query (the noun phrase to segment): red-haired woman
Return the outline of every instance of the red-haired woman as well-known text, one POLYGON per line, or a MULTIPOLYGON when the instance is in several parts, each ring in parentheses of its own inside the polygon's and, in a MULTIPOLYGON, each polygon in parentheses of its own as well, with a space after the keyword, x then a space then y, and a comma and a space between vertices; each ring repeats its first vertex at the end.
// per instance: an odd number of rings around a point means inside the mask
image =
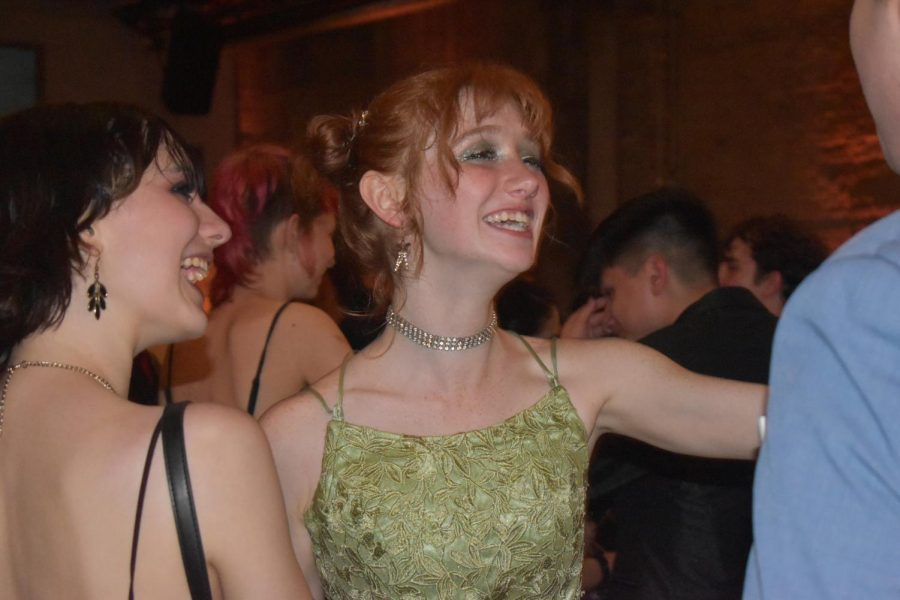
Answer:
POLYGON ((295 550, 316 596, 340 600, 359 598, 432 598, 574 599, 580 597, 586 469, 590 450, 600 435, 613 430, 675 451, 709 456, 750 458, 758 444, 757 419, 762 410, 764 387, 694 375, 645 346, 622 340, 548 340, 520 337, 497 329, 493 300, 503 285, 532 266, 550 201, 548 177, 577 189, 574 178, 551 157, 551 106, 533 81, 517 71, 497 65, 468 65, 434 70, 403 80, 375 98, 366 112, 347 117, 320 117, 311 122, 312 143, 319 166, 341 186, 341 228, 347 242, 376 278, 376 299, 387 305, 387 327, 377 339, 306 393, 277 404, 261 421, 273 447, 287 507, 295 550))
POLYGON ((303 156, 275 144, 250 146, 227 157, 217 168, 210 190, 210 206, 231 226, 232 239, 215 250, 216 273, 211 285, 212 310, 206 335, 202 339, 175 346, 167 361, 164 381, 171 381, 171 400, 213 401, 237 407, 258 416, 277 401, 292 394, 335 368, 351 348, 333 320, 321 309, 296 301, 315 298, 323 277, 334 261, 333 235, 335 222, 332 191, 303 156))

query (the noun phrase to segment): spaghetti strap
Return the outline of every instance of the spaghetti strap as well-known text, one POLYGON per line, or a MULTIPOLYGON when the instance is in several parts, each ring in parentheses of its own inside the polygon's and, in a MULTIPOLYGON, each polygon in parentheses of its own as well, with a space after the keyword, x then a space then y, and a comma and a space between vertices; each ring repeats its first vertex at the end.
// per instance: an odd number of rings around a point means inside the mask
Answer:
POLYGON ((337 402, 333 410, 333 416, 334 420, 343 421, 344 419, 342 403, 343 405, 344 382, 346 367, 353 355, 351 350, 345 357, 341 365, 339 373, 338 389, 337 398, 337 402))
POLYGON ((557 358, 557 344, 558 338, 554 336, 550 339, 551 351, 551 357, 553 369, 553 374, 558 382, 559 376, 557 358))
POLYGON ((329 414, 333 414, 332 409, 328 405, 321 393, 316 389, 310 385, 306 385, 302 391, 311 393, 315 397, 316 397, 325 410, 329 414))
POLYGON ((322 394, 315 388, 311 385, 306 385, 302 391, 311 393, 320 403, 324 409, 332 418, 332 420, 343 421, 343 412, 342 408, 343 392, 343 386, 344 370, 349 359, 354 355, 351 350, 344 359, 340 368, 338 394, 337 402, 334 407, 330 407, 322 394))
POLYGON ((556 354, 556 338, 551 338, 551 356, 554 369, 551 371, 545 364, 525 338, 516 332, 515 334, 522 342, 544 372, 547 377, 549 384, 554 388, 559 386, 558 378, 556 354))
POLYGON ((274 315, 267 334, 262 351, 255 376, 252 382, 251 389, 249 397, 247 410, 250 415, 254 415, 256 406, 259 389, 261 373, 263 368, 269 343, 278 321, 283 312, 292 301, 288 301, 281 305, 274 315))

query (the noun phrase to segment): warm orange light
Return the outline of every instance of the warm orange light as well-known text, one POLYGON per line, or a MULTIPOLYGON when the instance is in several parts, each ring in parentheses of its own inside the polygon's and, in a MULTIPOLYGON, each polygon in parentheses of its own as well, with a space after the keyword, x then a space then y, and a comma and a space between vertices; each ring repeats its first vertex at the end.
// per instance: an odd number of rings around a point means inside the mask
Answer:
POLYGON ((305 36, 333 30, 349 28, 417 13, 433 9, 445 5, 454 4, 457 0, 388 0, 380 3, 340 12, 315 21, 307 25, 290 29, 271 35, 251 39, 248 43, 268 42, 305 36))

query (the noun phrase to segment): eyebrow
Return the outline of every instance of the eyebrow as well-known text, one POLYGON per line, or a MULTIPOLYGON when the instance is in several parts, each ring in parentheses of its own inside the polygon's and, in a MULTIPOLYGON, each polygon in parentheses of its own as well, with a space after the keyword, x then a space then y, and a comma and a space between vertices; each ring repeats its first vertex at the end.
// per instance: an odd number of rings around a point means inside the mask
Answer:
POLYGON ((483 125, 467 130, 455 140, 454 143, 460 143, 475 137, 480 137, 488 133, 497 133, 502 129, 498 126, 494 125, 483 125))
POLYGON ((157 167, 160 173, 165 176, 182 176, 186 174, 186 170, 180 165, 173 161, 163 167, 162 165, 157 164, 157 167))

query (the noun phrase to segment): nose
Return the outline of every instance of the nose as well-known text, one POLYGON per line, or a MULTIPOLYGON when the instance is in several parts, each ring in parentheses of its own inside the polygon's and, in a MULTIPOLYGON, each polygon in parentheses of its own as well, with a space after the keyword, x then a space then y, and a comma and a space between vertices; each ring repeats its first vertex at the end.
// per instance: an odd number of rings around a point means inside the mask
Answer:
POLYGON ((509 179, 509 192, 513 195, 520 198, 532 198, 544 183, 545 179, 542 172, 534 167, 518 160, 515 165, 514 170, 509 179))
POLYGON ((215 248, 227 242, 231 237, 232 233, 228 224, 212 210, 209 206, 204 203, 196 200, 194 204, 198 209, 200 221, 199 233, 209 244, 211 248, 215 248))

